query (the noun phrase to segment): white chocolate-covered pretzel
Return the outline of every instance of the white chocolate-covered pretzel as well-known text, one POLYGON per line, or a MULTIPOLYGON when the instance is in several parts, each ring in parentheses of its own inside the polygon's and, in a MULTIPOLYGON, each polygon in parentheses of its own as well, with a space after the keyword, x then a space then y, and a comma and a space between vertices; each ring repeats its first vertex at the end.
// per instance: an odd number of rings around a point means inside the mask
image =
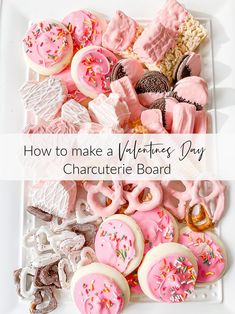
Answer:
POLYGON ((89 247, 84 247, 81 252, 81 256, 80 254, 81 259, 77 266, 77 270, 78 269, 83 266, 90 264, 94 262, 97 262, 97 258, 95 253, 93 249, 89 247))
POLYGON ((32 297, 36 290, 36 288, 33 282, 32 281, 29 287, 28 276, 34 277, 35 275, 35 269, 31 267, 24 267, 26 268, 22 268, 19 274, 19 293, 23 298, 28 299, 32 298, 32 297))
POLYGON ((58 264, 58 271, 59 279, 62 289, 69 289, 70 287, 71 275, 73 272, 73 270, 70 261, 66 258, 64 258, 60 260, 58 264))
POLYGON ((83 224, 97 221, 100 218, 99 215, 93 213, 86 199, 84 198, 80 198, 82 199, 78 199, 75 206, 76 216, 76 220, 78 224, 83 224))

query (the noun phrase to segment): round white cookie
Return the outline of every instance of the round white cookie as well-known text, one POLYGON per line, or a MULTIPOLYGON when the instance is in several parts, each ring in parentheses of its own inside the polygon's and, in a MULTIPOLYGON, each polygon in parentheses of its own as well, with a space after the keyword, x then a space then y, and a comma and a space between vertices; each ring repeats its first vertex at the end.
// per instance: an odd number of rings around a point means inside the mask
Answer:
POLYGON ((23 42, 23 51, 26 62, 28 66, 36 72, 42 75, 47 76, 55 74, 60 72, 64 69, 70 64, 73 54, 73 43, 71 35, 65 26, 60 22, 52 19, 37 22, 32 25, 26 33, 23 42))
POLYGON ((79 267, 72 278, 71 287, 72 298, 82 314, 88 313, 84 309, 88 306, 97 307, 97 313, 101 314, 106 312, 105 306, 109 307, 110 304, 112 304, 112 308, 116 309, 115 313, 120 313, 128 305, 130 298, 130 291, 129 286, 126 280, 122 274, 112 267, 101 263, 92 263, 85 266, 79 267), (108 300, 111 302, 109 303, 103 300, 108 300))
POLYGON ((156 301, 174 303, 183 301, 193 292, 197 277, 198 267, 196 258, 188 248, 180 244, 171 242, 173 243, 165 243, 153 248, 148 252, 139 268, 138 273, 139 282, 142 290, 148 297, 156 301))
POLYGON ((119 271, 125 276, 131 273, 138 267, 142 260, 144 251, 144 238, 140 228, 137 224, 134 219, 126 215, 116 214, 106 219, 100 226, 96 236, 95 243, 95 248, 97 259, 101 262, 109 265, 116 268, 119 271))
POLYGON ((180 230, 179 241, 182 245, 184 245, 190 249, 197 259, 198 265, 198 269, 197 286, 203 286, 214 283, 218 280, 222 278, 227 269, 228 261, 225 245, 221 240, 215 233, 210 231, 200 232, 196 232, 192 231, 189 227, 185 227, 180 230))

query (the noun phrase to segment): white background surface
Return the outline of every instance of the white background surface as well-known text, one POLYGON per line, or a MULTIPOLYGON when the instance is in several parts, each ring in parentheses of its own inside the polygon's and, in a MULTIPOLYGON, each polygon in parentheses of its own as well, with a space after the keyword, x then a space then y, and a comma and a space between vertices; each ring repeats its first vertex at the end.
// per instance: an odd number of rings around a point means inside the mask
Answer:
MULTIPOLYGON (((158 0, 121 0, 117 1, 87 0, 82 3, 77 0, 42 0, 38 1, 30 0, 2 0, 1 20, 0 55, 0 132, 21 132, 23 124, 23 111, 18 96, 17 90, 24 80, 25 76, 25 70, 20 47, 20 41, 28 25, 28 21, 48 17, 60 19, 70 11, 84 7, 97 10, 109 16, 113 14, 117 8, 136 18, 145 19, 154 17, 155 12, 164 1, 158 0)), ((235 0, 184 0, 183 2, 188 9, 192 10, 195 16, 202 16, 211 18, 212 22, 215 74, 217 117, 217 128, 219 132, 235 132, 235 64, 234 60, 235 38, 235 0)), ((28 313, 27 304, 18 301, 12 281, 12 272, 18 265, 20 246, 19 240, 20 226, 21 194, 21 185, 17 182, 0 182, 0 204, 1 208, 0 229, 0 314, 23 314, 28 313)), ((235 313, 235 268, 233 264, 224 278, 224 298, 223 303, 206 305, 196 303, 175 305, 146 303, 137 305, 132 305, 124 312, 131 314, 147 313, 151 314, 159 312, 181 314, 188 313, 192 314, 197 313, 229 314, 235 313)), ((235 219, 234 207, 235 203, 235 193, 230 193, 227 212, 222 222, 222 236, 228 248, 230 266, 235 258, 235 229, 234 225, 235 219)), ((63 314, 72 314, 77 312, 69 307, 63 308, 63 314)), ((235 191, 235 184, 229 182, 230 191, 235 191)), ((62 313, 58 310, 55 314, 62 313)), ((0 147, 0 151, 5 148, 0 147)))

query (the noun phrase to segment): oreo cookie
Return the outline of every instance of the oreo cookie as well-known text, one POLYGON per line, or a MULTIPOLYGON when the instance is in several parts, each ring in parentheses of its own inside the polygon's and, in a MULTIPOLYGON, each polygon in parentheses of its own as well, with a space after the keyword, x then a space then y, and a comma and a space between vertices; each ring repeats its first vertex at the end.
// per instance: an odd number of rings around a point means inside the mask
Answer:
POLYGON ((113 68, 111 75, 111 81, 114 81, 119 79, 125 76, 127 76, 127 74, 124 69, 123 65, 119 62, 118 63, 117 62, 113 68))
POLYGON ((136 90, 137 94, 148 93, 161 93, 168 92, 170 89, 170 84, 166 76, 161 73, 157 71, 148 71, 140 78, 136 85, 136 90))
POLYGON ((182 79, 186 77, 193 76, 199 76, 201 71, 201 60, 200 55, 193 52, 189 52, 181 57, 175 67, 173 74, 173 78, 174 82, 177 82, 182 79))

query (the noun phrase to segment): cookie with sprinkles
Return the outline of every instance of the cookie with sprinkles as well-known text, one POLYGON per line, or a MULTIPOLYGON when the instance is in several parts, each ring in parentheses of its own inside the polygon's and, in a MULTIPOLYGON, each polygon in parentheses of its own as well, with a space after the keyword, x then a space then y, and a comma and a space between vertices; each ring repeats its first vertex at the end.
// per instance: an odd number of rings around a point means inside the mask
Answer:
POLYGON ((95 243, 95 250, 97 258, 99 262, 104 263, 111 266, 115 268, 126 276, 136 269, 139 265, 142 259, 144 251, 144 240, 143 235, 140 228, 136 223, 134 219, 126 215, 121 214, 117 214, 110 217, 105 220, 100 226, 96 236, 95 243))
POLYGON ((157 246, 162 243, 173 242, 177 242, 178 238, 178 225, 174 217, 166 210, 162 208, 157 208, 152 210, 144 212, 137 211, 131 216, 136 222, 140 227, 144 237, 145 243, 145 247, 144 252, 145 254, 153 247, 157 246))
POLYGON ((100 93, 106 94, 110 92, 110 81, 112 70, 114 66, 118 61, 115 55, 111 52, 106 49, 99 46, 90 46, 82 49, 77 52, 74 57, 72 61, 71 69, 72 77, 78 89, 86 96, 95 99, 100 93))
POLYGON ((128 284, 126 280, 121 273, 120 273, 115 269, 107 265, 99 263, 94 263, 80 267, 74 275, 71 284, 71 291, 74 302, 81 314, 120 314, 129 302, 130 296, 130 292, 128 284))
POLYGON ((32 25, 26 33, 23 40, 23 49, 26 62, 31 69, 40 74, 47 76, 55 74, 60 72, 66 68, 69 65, 73 55, 73 43, 71 35, 67 28, 60 22, 53 20, 44 20, 39 22, 32 25))
POLYGON ((156 301, 171 303, 178 303, 183 302, 193 293, 196 282, 198 270, 198 267, 196 258, 188 248, 178 243, 164 243, 150 250, 146 255, 138 271, 138 275, 140 286, 144 293, 150 298, 156 301))
POLYGON ((225 248, 223 243, 215 233, 209 231, 203 232, 195 232, 187 227, 180 229, 179 243, 180 243, 186 246, 190 249, 197 259, 198 263, 198 272, 197 283, 204 284, 210 284, 220 279, 224 274, 226 270, 227 266, 227 256, 225 248))
POLYGON ((74 46, 75 51, 76 51, 88 46, 93 45, 101 46, 102 40, 102 36, 105 31, 107 27, 107 22, 103 17, 96 13, 91 12, 86 10, 75 11, 70 13, 63 19, 63 23, 67 28, 71 34, 73 40, 74 46))

